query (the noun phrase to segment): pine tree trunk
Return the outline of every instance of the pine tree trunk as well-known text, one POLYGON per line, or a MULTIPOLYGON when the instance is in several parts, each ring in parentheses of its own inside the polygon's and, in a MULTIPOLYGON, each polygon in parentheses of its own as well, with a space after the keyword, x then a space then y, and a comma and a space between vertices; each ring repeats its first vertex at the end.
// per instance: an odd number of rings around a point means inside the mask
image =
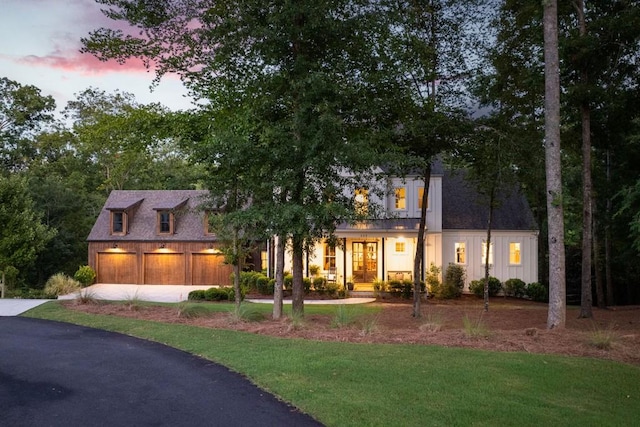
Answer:
MULTIPOLYGON (((606 209, 605 238, 605 270, 606 292, 606 296, 607 306, 611 306, 615 305, 615 299, 614 286, 611 269, 611 223, 610 219, 612 215, 612 202, 611 197, 607 197, 606 209)), ((607 188, 611 188, 610 154, 610 150, 607 150, 606 170, 607 188)))
POLYGON ((596 209, 597 204, 595 200, 592 200, 592 212, 594 220, 592 230, 593 228, 593 259, 595 276, 597 305, 600 308, 606 308, 606 303, 604 295, 604 284, 602 272, 602 260, 600 252, 600 242, 598 230, 598 224, 595 219, 597 214, 596 209))
POLYGON ((560 134, 560 95, 557 8, 557 0, 546 0, 544 4, 544 47, 545 69, 545 158, 548 222, 549 262, 549 301, 547 325, 549 329, 565 327, 566 319, 566 292, 563 203, 562 194, 560 134))
POLYGON ((283 312, 283 293, 284 275, 285 253, 285 238, 281 236, 276 236, 277 241, 276 246, 276 255, 274 296, 273 315, 273 319, 281 319, 283 312))
POLYGON ((491 240, 492 224, 493 210, 495 194, 495 186, 491 191, 489 202, 489 215, 487 227, 487 238, 485 252, 485 267, 484 286, 484 311, 487 312, 489 311, 489 288, 490 266, 490 258, 491 240))

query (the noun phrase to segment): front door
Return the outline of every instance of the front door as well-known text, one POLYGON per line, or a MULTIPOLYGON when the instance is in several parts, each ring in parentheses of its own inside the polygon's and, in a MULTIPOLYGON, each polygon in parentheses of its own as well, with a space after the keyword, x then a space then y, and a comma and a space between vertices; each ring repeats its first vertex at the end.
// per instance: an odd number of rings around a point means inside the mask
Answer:
POLYGON ((352 247, 353 261, 353 278, 355 283, 369 283, 374 281, 377 277, 377 242, 354 242, 352 247))

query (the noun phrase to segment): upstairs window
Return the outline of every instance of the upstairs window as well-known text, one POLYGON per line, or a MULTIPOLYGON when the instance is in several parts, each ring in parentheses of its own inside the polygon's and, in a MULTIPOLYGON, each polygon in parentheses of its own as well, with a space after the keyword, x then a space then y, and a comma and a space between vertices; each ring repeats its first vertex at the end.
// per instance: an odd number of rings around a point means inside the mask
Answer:
POLYGON ((363 188, 358 188, 360 189, 356 189, 354 198, 355 204, 355 210, 357 215, 364 216, 368 215, 368 190, 363 188))
POLYGON ((404 253, 405 251, 405 242, 396 242, 395 245, 395 252, 398 253, 404 253))
POLYGON ((161 210, 163 211, 158 211, 157 215, 158 223, 158 234, 173 234, 174 230, 174 220, 172 212, 165 210, 161 210))
POLYGON ((520 265, 521 263, 521 246, 519 242, 511 242, 509 245, 509 263, 513 265, 520 265))
POLYGON ((127 230, 127 217, 125 211, 111 211, 111 234, 116 235, 122 235, 126 234, 127 230))
MULTIPOLYGON (((422 210, 422 202, 424 195, 424 187, 419 187, 417 191, 417 203, 418 209, 422 210)), ((429 209, 429 195, 427 195, 427 204, 426 208, 429 209)))
POLYGON ((395 209, 398 210, 405 210, 406 208, 406 189, 403 187, 399 188, 395 188, 395 209))

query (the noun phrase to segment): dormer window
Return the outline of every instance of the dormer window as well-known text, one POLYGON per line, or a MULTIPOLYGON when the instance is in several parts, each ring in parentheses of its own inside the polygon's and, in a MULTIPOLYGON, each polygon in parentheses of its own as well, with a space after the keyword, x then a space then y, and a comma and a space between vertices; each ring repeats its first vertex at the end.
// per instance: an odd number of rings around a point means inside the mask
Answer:
POLYGON ((123 235, 127 233, 127 214, 123 211, 111 211, 111 235, 123 235))
POLYGON ((158 234, 174 234, 174 216, 172 212, 167 210, 159 210, 157 213, 158 230, 158 234))

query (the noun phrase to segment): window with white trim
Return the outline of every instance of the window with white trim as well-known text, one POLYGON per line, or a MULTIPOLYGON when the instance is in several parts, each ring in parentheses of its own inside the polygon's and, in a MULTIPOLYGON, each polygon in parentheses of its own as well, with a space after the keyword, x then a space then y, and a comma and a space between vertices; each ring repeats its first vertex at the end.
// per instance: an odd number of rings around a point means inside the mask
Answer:
MULTIPOLYGON (((482 243, 482 250, 481 259, 482 265, 483 265, 487 264, 486 263, 487 243, 488 242, 484 241, 482 243)), ((493 263, 493 249, 494 245, 495 244, 491 243, 489 249, 489 264, 492 265, 493 263)))
POLYGON ((400 187, 395 189, 395 209, 398 210, 405 210, 406 208, 406 188, 402 187, 400 187))
POLYGON ((458 264, 466 264, 466 243, 464 242, 456 242, 454 246, 455 246, 455 263, 458 264))
POLYGON ((511 242, 509 245, 509 263, 512 265, 520 265, 521 263, 521 244, 518 242, 511 242))
MULTIPOLYGON (((417 192, 417 203, 418 209, 422 210, 422 200, 424 196, 424 187, 418 187, 417 192)), ((427 195, 427 211, 429 208, 429 196, 431 195, 427 195)))

